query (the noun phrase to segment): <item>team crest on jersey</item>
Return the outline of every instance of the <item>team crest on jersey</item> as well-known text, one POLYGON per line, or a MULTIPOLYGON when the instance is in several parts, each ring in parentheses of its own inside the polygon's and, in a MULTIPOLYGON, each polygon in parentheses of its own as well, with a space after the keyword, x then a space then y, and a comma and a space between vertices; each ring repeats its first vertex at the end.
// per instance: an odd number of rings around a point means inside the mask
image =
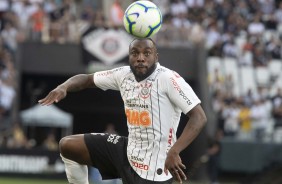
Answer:
POLYGON ((141 84, 141 88, 139 96, 140 94, 140 98, 141 97, 144 99, 148 98, 150 96, 151 86, 152 88, 152 83, 144 83, 146 84, 141 84))

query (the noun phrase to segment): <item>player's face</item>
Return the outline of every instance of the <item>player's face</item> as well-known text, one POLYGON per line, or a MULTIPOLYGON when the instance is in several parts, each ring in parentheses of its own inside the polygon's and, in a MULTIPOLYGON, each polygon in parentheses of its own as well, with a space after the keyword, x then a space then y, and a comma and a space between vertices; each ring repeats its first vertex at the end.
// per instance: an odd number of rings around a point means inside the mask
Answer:
POLYGON ((152 41, 148 39, 144 39, 142 40, 136 40, 131 43, 129 50, 129 64, 132 71, 135 76, 136 80, 139 81, 143 80, 149 76, 151 74, 152 74, 156 67, 156 64, 158 60, 158 54, 156 50, 156 48, 152 41))

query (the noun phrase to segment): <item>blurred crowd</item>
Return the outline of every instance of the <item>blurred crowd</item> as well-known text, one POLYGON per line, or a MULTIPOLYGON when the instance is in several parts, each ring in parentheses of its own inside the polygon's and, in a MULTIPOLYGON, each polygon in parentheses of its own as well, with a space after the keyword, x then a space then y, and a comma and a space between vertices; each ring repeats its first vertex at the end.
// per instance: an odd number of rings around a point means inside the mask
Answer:
POLYGON ((281 79, 282 67, 281 53, 282 23, 281 19, 282 7, 282 2, 277 0, 243 0, 239 1, 206 1, 204 6, 205 12, 210 14, 208 19, 204 20, 201 25, 203 26, 206 34, 205 46, 208 51, 208 58, 218 58, 223 66, 229 64, 223 62, 230 62, 234 61, 236 65, 230 65, 234 71, 239 71, 235 76, 233 72, 227 73, 219 67, 209 73, 209 81, 212 103, 212 107, 217 116, 218 130, 222 136, 230 136, 246 140, 274 141, 281 142, 282 112, 282 88, 281 79), (240 89, 240 83, 246 83, 249 79, 250 88, 246 90, 240 89), (275 63, 278 71, 275 76, 270 66, 275 63), (249 78, 244 77, 244 71, 250 72, 249 78), (254 80, 251 79, 255 75, 254 80))

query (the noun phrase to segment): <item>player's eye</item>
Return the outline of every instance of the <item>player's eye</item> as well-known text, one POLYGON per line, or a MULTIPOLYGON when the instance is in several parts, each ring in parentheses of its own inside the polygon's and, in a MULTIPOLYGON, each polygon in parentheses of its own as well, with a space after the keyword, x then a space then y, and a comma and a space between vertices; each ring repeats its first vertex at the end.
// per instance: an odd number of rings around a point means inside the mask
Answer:
POLYGON ((137 56, 137 52, 133 51, 132 50, 131 55, 136 56, 137 56))
POLYGON ((145 52, 145 56, 150 56, 151 52, 145 52))

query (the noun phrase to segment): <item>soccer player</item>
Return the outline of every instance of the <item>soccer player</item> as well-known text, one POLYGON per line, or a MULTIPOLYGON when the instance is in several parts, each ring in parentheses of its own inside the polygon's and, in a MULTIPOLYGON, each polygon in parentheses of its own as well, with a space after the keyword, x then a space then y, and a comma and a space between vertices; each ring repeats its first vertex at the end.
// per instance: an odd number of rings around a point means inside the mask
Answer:
POLYGON ((129 50, 129 66, 125 66, 106 71, 97 72, 93 74, 81 74, 73 76, 50 92, 46 97, 38 101, 41 105, 48 105, 56 103, 65 98, 68 92, 78 91, 87 88, 97 87, 103 90, 119 90, 124 103, 125 113, 127 117, 128 137, 120 136, 113 134, 97 133, 73 135, 62 138, 60 142, 60 149, 62 160, 64 161, 66 173, 69 183, 74 184, 88 184, 88 179, 87 166, 93 166, 99 169, 103 179, 121 178, 124 184, 171 184, 174 178, 180 182, 187 179, 184 172, 185 166, 182 162, 179 155, 197 136, 206 123, 206 116, 200 104, 201 102, 189 85, 182 77, 175 72, 160 65, 158 61, 158 55, 156 45, 152 39, 146 38, 144 39, 135 39, 130 43, 129 50), (189 119, 180 137, 177 140, 176 133, 182 111, 189 119))

